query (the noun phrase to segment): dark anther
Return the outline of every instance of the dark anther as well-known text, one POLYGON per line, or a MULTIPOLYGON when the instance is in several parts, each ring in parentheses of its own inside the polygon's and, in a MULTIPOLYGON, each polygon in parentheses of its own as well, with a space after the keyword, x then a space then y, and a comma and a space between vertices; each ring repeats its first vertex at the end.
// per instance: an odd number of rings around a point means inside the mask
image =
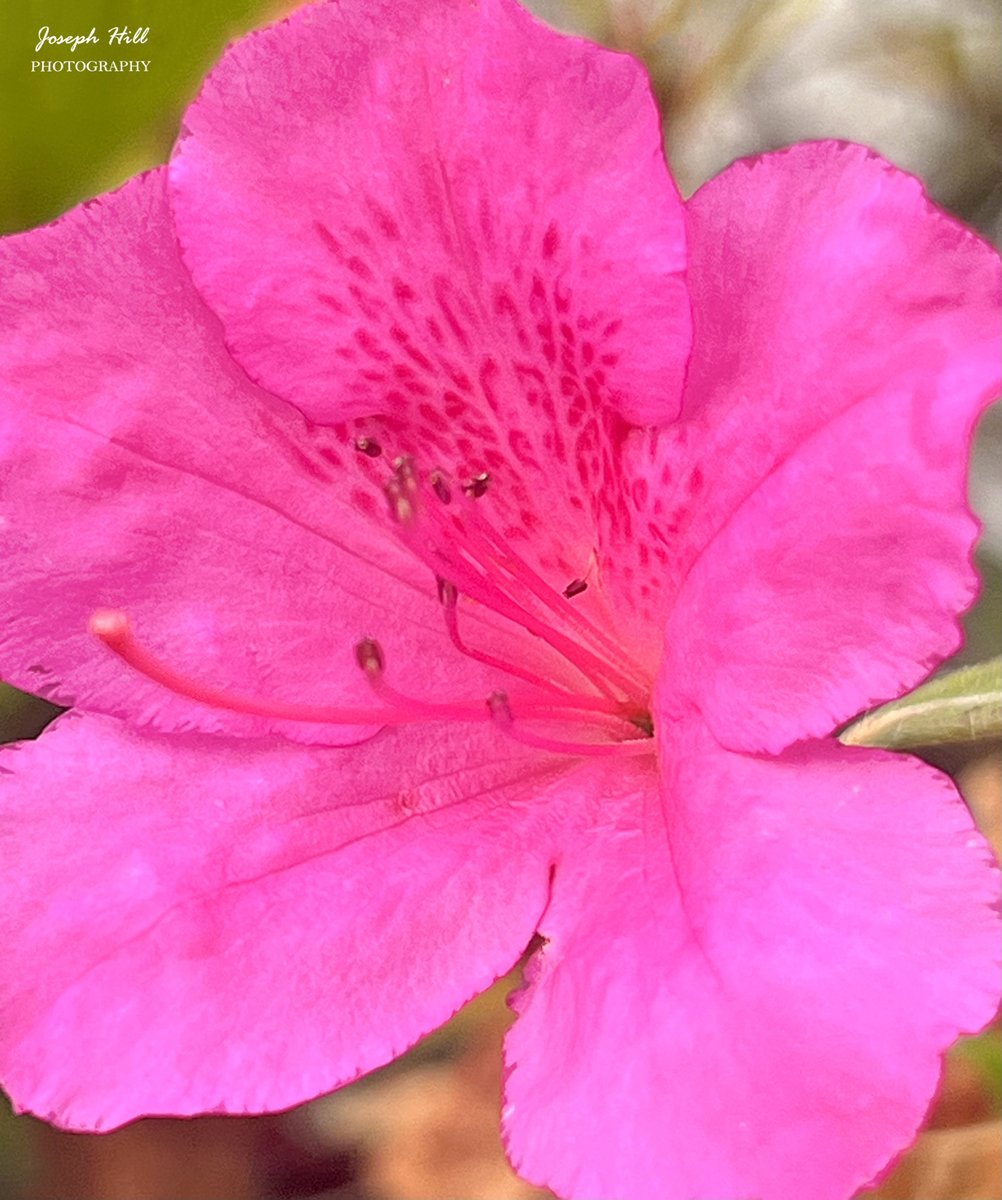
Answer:
POLYGON ((379 457, 382 453, 382 446, 373 438, 361 436, 354 439, 354 443, 355 449, 361 453, 371 458, 379 457))
POLYGON ((563 590, 564 598, 571 599, 587 590, 588 586, 587 582, 580 578, 576 578, 569 583, 563 590))
POLYGON ((445 606, 449 607, 453 606, 457 603, 458 593, 454 584, 450 581, 436 575, 439 601, 445 606))
POLYGON ((486 703, 492 719, 504 727, 511 725, 513 719, 507 694, 503 691, 494 691, 487 698, 486 703))
POLYGON ((488 489, 490 481, 490 474, 486 471, 482 471, 471 478, 468 482, 463 485, 463 490, 466 495, 473 499, 477 499, 483 496, 488 489))
POLYGON ((451 489, 442 472, 438 470, 433 470, 429 475, 429 481, 433 490, 440 501, 444 504, 450 503, 452 496, 451 489))
POLYGON ((378 642, 370 638, 364 638, 356 644, 355 649, 356 660, 360 668, 369 676, 376 676, 382 672, 384 664, 383 654, 378 642))

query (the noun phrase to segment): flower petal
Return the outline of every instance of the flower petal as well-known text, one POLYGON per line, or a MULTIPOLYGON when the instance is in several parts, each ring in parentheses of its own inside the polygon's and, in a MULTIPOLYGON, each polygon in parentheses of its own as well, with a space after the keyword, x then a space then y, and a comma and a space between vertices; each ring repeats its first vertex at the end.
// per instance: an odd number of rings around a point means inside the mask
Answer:
POLYGON ((691 284, 697 330, 680 425, 634 450, 645 508, 636 540, 663 581, 659 600, 669 608, 663 703, 698 707, 720 740, 735 748, 777 750, 802 737, 826 734, 854 714, 913 685, 959 644, 956 616, 971 602, 976 584, 969 554, 977 529, 964 500, 971 425, 999 388, 997 257, 988 246, 928 203, 918 183, 863 148, 823 142, 737 163, 691 200, 691 284))
MULTIPOLYGON (((87 618, 96 608, 122 607, 150 648, 192 678, 269 699, 373 705, 374 699, 353 659, 353 645, 363 636, 379 637, 394 681, 417 666, 425 697, 489 692, 484 670, 457 654, 449 641, 431 573, 403 550, 393 535, 380 488, 388 469, 351 449, 347 432, 311 428, 295 410, 251 385, 224 352, 218 323, 199 301, 180 263, 166 202, 164 172, 155 172, 39 231, 8 239, 0 247, 4 276, 0 425, 0 551, 5 565, 0 581, 0 666, 7 681, 62 703, 78 703, 156 726, 257 735, 274 729, 303 740, 358 740, 358 731, 249 718, 181 699, 128 669, 87 633, 87 618)), ((498 650, 507 645, 484 611, 470 615, 475 642, 498 650)), ((521 638, 518 654, 533 656, 521 638)))
POLYGON ((3 897, 0 928, 6 963, 0 987, 0 1072, 15 1104, 63 1126, 104 1130, 144 1113, 272 1111, 308 1099, 387 1061, 509 968, 524 949, 547 899, 552 836, 562 816, 558 766, 485 729, 386 733, 362 746, 336 751, 188 735, 139 734, 111 718, 67 714, 39 739, 4 752, 0 796, 3 897))
POLYGON ((676 416, 690 337, 682 205, 665 167, 657 112, 642 68, 630 59, 548 30, 511 0, 350 0, 312 6, 232 46, 185 117, 186 134, 171 166, 180 237, 195 283, 223 320, 230 349, 252 377, 321 422, 378 413, 402 417, 417 445, 435 445, 444 428, 535 471, 554 458, 573 461, 574 425, 610 405, 631 422, 660 423, 676 416))
POLYGON ((553 899, 539 927, 548 940, 532 962, 507 1046, 506 1138, 515 1169, 571 1200, 627 1195, 632 1200, 842 1200, 873 1177, 914 1134, 937 1083, 940 1053, 959 1032, 973 1032, 991 1017, 998 995, 997 871, 949 780, 914 760, 822 742, 793 748, 777 759, 747 757, 722 750, 701 725, 669 732, 662 798, 613 791, 597 822, 591 847, 557 868, 553 899))

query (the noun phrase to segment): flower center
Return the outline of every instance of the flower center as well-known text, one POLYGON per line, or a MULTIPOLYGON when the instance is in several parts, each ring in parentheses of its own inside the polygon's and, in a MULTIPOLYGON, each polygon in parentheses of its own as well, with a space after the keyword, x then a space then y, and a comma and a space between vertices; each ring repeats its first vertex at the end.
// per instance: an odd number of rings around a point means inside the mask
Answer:
MULTIPOLYGON (((214 707, 255 716, 310 723, 381 726, 445 720, 489 721, 514 740, 551 752, 587 756, 650 753, 653 727, 648 707, 649 682, 614 639, 571 603, 589 587, 585 579, 575 579, 559 592, 545 581, 481 513, 477 501, 487 493, 490 481, 486 471, 459 485, 441 469, 420 473, 409 455, 396 458, 383 488, 400 541, 435 575, 447 633, 454 647, 468 658, 526 683, 529 689, 494 691, 489 696, 429 701, 400 693, 386 681, 384 655, 378 641, 366 636, 355 645, 356 661, 378 703, 372 706, 298 704, 247 696, 201 682, 180 673, 146 649, 135 637, 125 613, 101 609, 90 618, 90 631, 134 669, 177 694, 214 707), (470 644, 460 632, 460 596, 486 607, 548 645, 578 676, 578 686, 565 686, 530 665, 506 660, 470 644)), ((354 447, 369 459, 382 457, 382 449, 373 438, 357 438, 354 447)))

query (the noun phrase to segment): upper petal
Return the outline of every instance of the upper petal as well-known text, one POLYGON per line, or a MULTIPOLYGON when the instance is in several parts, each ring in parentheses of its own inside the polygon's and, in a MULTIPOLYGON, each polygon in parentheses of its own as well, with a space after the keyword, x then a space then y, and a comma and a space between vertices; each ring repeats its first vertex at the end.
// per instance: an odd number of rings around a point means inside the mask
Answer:
POLYGON ((561 800, 560 766, 487 730, 445 730, 433 738, 411 730, 386 733, 363 746, 335 750, 177 734, 141 734, 110 718, 70 713, 34 742, 5 750, 0 775, 0 929, 0 1076, 16 1105, 69 1128, 107 1129, 140 1115, 275 1110, 306 1100, 391 1059, 511 966, 529 940, 546 900, 557 832, 570 815, 561 800))
POLYGON ((660 798, 652 782, 619 777, 598 812, 590 841, 557 867, 553 898, 539 926, 547 941, 533 960, 508 1044, 505 1127, 515 1169, 571 1200, 617 1197, 641 1200, 843 1200, 872 1178, 915 1133, 938 1080, 940 1053, 958 1033, 975 1031, 991 1017, 998 997, 997 870, 949 780, 916 761, 821 742, 792 749, 776 760, 727 753, 696 723, 663 736, 664 779, 660 798))
MULTIPOLYGON (((484 672, 452 649, 430 572, 402 550, 390 527, 379 485, 386 468, 355 453, 347 431, 312 428, 295 409, 251 384, 224 350, 218 321, 204 308, 179 260, 161 172, 154 172, 42 229, 5 240, 0 248, 3 272, 0 432, 0 606, 0 674, 23 689, 156 725, 256 735, 268 729, 328 742, 359 736, 351 731, 252 719, 182 700, 128 669, 86 633, 88 616, 98 607, 124 608, 149 647, 194 679, 269 699, 371 704, 373 698, 354 662, 352 647, 361 636, 379 637, 395 680, 419 667, 425 696, 490 691, 484 672)), ((506 644, 485 611, 470 614, 474 642, 506 644)))
POLYGON ((698 192, 689 204, 696 339, 679 426, 628 446, 627 493, 640 496, 637 545, 645 548, 669 614, 663 681, 664 704, 696 703, 720 739, 733 746, 777 749, 803 736, 823 734, 858 711, 913 685, 959 643, 957 616, 971 601, 976 583, 969 556, 977 528, 965 504, 965 480, 972 423, 999 388, 998 324, 999 263, 991 248, 927 202, 918 183, 862 148, 822 142, 736 164, 698 192))
POLYGON ((400 415, 427 442, 446 424, 505 455, 564 456, 548 426, 568 432, 563 410, 612 408, 632 422, 659 423, 676 415, 690 337, 682 205, 663 161, 658 115, 643 70, 631 60, 546 29, 511 0, 352 0, 312 6, 232 46, 185 117, 186 134, 170 167, 180 236, 196 284, 223 320, 229 347, 252 377, 320 421, 377 413, 400 415), (530 437, 522 452, 507 442, 514 429, 530 437))

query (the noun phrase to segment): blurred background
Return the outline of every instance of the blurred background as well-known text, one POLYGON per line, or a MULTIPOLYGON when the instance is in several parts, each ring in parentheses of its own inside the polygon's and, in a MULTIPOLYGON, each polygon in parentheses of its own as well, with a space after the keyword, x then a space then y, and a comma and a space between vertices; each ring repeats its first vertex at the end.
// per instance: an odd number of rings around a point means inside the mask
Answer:
MULTIPOLYGON (((550 23, 632 53, 646 64, 665 119, 665 147, 685 195, 736 157, 806 138, 834 136, 864 142, 923 179, 932 197, 998 243, 1002 235, 1002 88, 998 66, 1002 44, 1002 10, 996 0, 535 0, 531 6, 550 23)), ((472 1200, 520 1200, 547 1195, 518 1181, 505 1163, 498 1138, 500 1043, 508 1017, 503 997, 517 979, 517 971, 398 1062, 328 1098, 279 1117, 144 1121, 101 1137, 63 1134, 0 1107, 0 1200, 472 1200)), ((29 228, 167 158, 185 104, 227 41, 292 7, 268 0, 21 0, 5 6, 0 52, 0 233, 29 228), (102 48, 101 56, 150 60, 148 74, 32 74, 31 59, 70 57, 60 48, 34 53, 40 27, 79 33, 116 26, 151 30, 143 47, 102 48)), ((1002 1193, 1002 1046, 997 1028, 958 1046, 948 1058, 942 1090, 919 1142, 874 1195, 886 1200, 996 1200, 1002 1193)), ((1000 652, 1002 557, 1002 417, 997 407, 983 421, 975 457, 971 498, 986 527, 978 558, 986 588, 968 623, 964 660, 979 661, 1000 652)), ((998 746, 974 744, 924 754, 956 776, 979 822, 999 850, 1002 791, 998 746)), ((0 742, 34 736, 56 711, 0 685, 0 742)))

